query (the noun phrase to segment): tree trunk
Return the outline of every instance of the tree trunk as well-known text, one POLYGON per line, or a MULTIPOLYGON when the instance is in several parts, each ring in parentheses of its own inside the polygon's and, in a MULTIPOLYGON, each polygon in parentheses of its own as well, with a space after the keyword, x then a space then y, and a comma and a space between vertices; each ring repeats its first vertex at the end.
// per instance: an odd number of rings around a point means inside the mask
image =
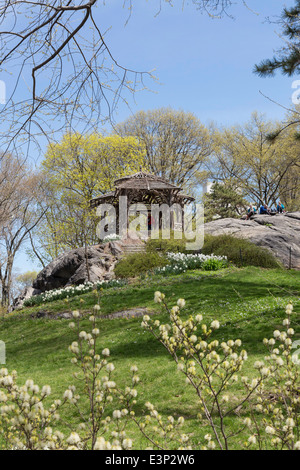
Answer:
POLYGON ((7 285, 3 282, 2 285, 2 291, 1 306, 4 307, 8 307, 9 305, 9 289, 7 285))

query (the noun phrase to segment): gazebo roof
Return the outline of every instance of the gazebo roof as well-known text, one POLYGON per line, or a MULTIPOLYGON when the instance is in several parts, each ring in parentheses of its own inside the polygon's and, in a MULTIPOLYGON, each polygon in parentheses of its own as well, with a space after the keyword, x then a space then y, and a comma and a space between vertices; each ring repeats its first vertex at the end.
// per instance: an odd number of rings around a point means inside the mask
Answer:
POLYGON ((163 178, 146 172, 140 171, 140 172, 120 178, 114 182, 115 186, 115 191, 106 193, 91 200, 90 205, 92 208, 104 203, 116 203, 120 195, 125 195, 129 193, 136 195, 131 198, 133 202, 139 202, 152 203, 156 202, 161 203, 165 201, 166 197, 174 202, 178 202, 182 204, 194 201, 193 197, 181 194, 180 195, 181 188, 167 181, 163 178), (171 194, 171 200, 169 197, 171 194))
POLYGON ((137 189, 144 189, 148 190, 155 189, 176 189, 180 191, 182 189, 179 187, 174 185, 167 181, 163 178, 146 172, 140 171, 140 172, 120 178, 114 182, 116 187, 116 188, 137 189))

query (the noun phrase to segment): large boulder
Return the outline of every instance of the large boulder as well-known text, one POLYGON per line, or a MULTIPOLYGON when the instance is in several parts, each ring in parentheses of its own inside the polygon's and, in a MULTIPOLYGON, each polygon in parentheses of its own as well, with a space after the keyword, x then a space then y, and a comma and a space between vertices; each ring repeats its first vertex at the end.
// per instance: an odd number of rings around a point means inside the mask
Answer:
POLYGON ((218 235, 229 234, 239 238, 249 239, 250 241, 259 246, 264 247, 272 252, 277 259, 286 267, 290 267, 290 253, 291 255, 291 267, 294 269, 300 269, 300 212, 273 215, 256 215, 250 220, 244 220, 231 218, 215 220, 204 225, 205 234, 218 235))
POLYGON ((78 248, 64 253, 59 256, 43 269, 38 275, 32 286, 28 288, 18 297, 13 302, 12 310, 21 309, 26 299, 31 297, 53 289, 63 288, 72 285, 79 285, 89 281, 93 283, 103 280, 109 280, 114 278, 114 268, 116 263, 119 259, 130 246, 144 246, 144 242, 138 239, 134 239, 129 235, 125 240, 113 241, 85 248, 78 248))
POLYGON ((102 280, 109 280, 114 277, 113 270, 114 266, 119 256, 122 251, 117 242, 99 245, 88 247, 85 251, 85 248, 80 248, 64 253, 54 260, 39 273, 36 279, 33 283, 33 288, 37 289, 43 292, 58 288, 62 288, 71 285, 78 285, 88 281, 95 282, 102 280))

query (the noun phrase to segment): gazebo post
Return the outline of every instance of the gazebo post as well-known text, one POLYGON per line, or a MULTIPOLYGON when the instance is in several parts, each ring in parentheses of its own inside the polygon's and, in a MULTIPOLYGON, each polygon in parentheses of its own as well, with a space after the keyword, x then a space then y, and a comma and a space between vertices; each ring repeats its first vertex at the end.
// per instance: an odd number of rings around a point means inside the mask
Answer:
POLYGON ((120 235, 119 219, 119 204, 118 204, 115 206, 116 210, 116 234, 119 235, 120 235))

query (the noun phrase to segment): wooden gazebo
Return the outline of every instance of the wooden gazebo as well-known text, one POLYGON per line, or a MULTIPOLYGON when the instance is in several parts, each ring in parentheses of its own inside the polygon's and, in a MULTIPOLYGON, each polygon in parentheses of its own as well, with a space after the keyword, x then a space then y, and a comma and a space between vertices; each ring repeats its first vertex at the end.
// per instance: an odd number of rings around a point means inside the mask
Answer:
POLYGON ((112 204, 116 209, 117 217, 118 219, 119 199, 120 196, 127 196, 127 208, 128 212, 131 205, 140 203, 145 205, 150 213, 152 204, 157 204, 159 205, 166 204, 170 207, 177 204, 183 209, 186 204, 189 204, 194 201, 194 198, 181 193, 182 189, 175 185, 158 176, 140 171, 138 173, 121 178, 115 181, 115 190, 99 196, 91 200, 90 203, 91 208, 95 208, 102 204, 112 204))

